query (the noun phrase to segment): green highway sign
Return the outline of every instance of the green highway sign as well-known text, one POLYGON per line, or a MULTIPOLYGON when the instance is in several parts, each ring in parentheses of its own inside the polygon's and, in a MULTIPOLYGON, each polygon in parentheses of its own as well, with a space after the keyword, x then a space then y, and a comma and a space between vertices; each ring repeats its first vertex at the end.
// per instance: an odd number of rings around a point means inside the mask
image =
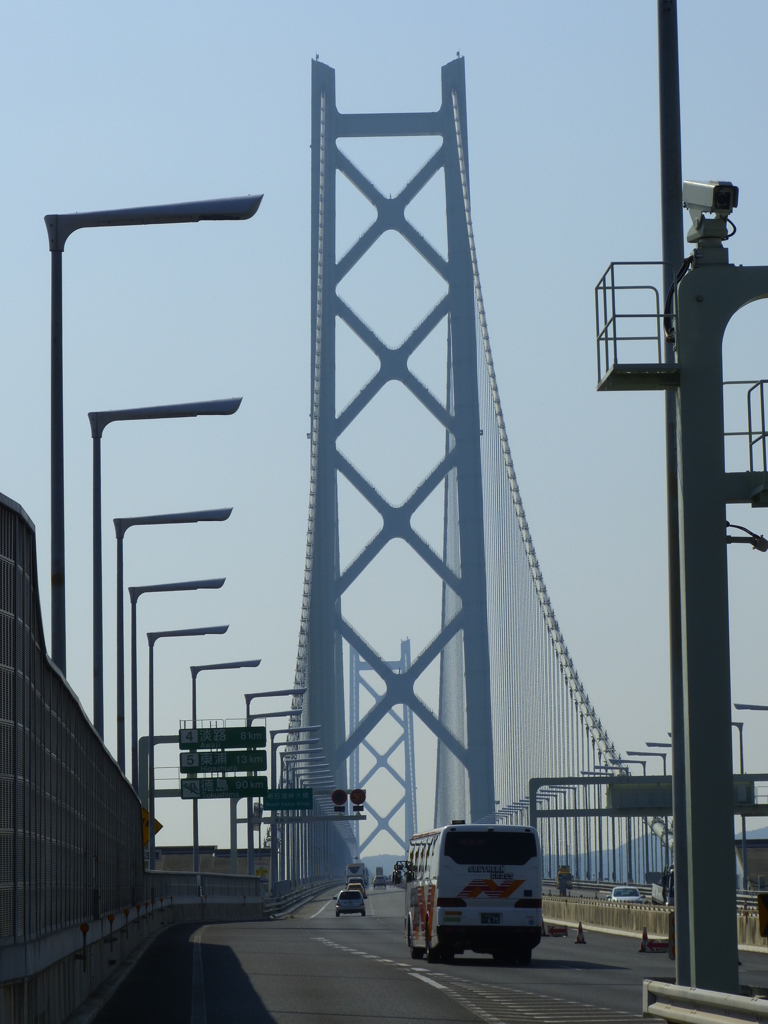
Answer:
POLYGON ((264 795, 263 804, 263 810, 267 811, 290 810, 311 810, 313 806, 313 792, 312 788, 296 789, 287 788, 283 789, 268 789, 264 795))
POLYGON ((212 779, 181 779, 181 799, 202 799, 229 798, 233 796, 243 796, 262 795, 267 792, 267 781, 265 776, 257 777, 218 778, 212 779))
POLYGON ((180 767, 182 772, 215 773, 238 771, 265 771, 267 766, 266 750, 237 750, 203 751, 196 750, 180 753, 180 767))
POLYGON ((179 729, 179 745, 181 750, 237 748, 266 748, 266 728, 262 726, 236 727, 179 729))

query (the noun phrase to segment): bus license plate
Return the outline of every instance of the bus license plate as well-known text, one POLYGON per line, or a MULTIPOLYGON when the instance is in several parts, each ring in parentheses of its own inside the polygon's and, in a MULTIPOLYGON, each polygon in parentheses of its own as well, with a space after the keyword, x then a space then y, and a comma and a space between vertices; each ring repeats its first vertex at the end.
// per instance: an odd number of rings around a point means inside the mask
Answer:
POLYGON ((501 922, 501 913, 481 913, 480 917, 482 925, 499 925, 501 922))

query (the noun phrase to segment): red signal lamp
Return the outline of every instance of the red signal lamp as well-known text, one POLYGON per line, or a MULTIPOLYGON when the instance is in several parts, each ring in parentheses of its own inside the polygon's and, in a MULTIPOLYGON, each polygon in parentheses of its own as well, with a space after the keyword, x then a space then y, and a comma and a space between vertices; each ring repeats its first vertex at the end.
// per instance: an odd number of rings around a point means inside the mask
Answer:
POLYGON ((343 812, 346 806, 347 800, 347 792, 343 789, 335 789, 331 795, 331 800, 334 806, 334 810, 339 813, 343 812))

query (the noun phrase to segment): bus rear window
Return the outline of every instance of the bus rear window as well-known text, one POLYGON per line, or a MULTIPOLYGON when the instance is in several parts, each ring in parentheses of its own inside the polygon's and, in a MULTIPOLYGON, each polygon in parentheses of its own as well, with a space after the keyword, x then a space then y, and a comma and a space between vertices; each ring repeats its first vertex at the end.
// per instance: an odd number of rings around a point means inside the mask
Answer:
POLYGON ((445 855, 458 864, 518 865, 525 864, 536 855, 536 847, 534 835, 530 833, 456 831, 447 833, 445 837, 445 855))

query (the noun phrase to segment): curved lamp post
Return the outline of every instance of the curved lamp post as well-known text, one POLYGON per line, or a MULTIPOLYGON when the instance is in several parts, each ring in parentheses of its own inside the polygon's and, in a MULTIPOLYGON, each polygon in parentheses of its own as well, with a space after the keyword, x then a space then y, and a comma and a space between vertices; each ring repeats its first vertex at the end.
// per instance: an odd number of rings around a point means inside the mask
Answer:
POLYGON ((220 635, 226 633, 229 628, 228 624, 218 626, 202 627, 152 632, 147 633, 149 656, 149 785, 149 864, 150 870, 155 870, 155 848, 154 837, 155 833, 154 790, 154 646, 158 639, 166 638, 190 637, 216 634, 220 635))
MULTIPOLYGON (((319 737, 309 737, 299 740, 288 739, 276 741, 274 737, 284 734, 288 737, 295 736, 305 733, 313 733, 321 730, 319 725, 312 726, 296 726, 274 730, 270 730, 271 752, 271 788, 277 788, 277 753, 278 747, 283 746, 305 745, 319 742, 319 737)), ((278 819, 277 812, 273 811, 271 817, 270 881, 273 895, 277 894, 278 870, 278 819)))
MULTIPOLYGON (((257 693, 245 694, 246 710, 246 725, 250 726, 254 720, 270 718, 288 717, 296 713, 296 709, 290 709, 286 711, 275 711, 258 714, 251 713, 250 706, 251 701, 256 699, 280 696, 300 695, 306 692, 306 687, 293 687, 280 690, 257 693)), ((247 871, 249 875, 253 875, 255 868, 253 834, 254 825, 253 818, 253 802, 249 797, 246 817, 247 825, 247 871)))
POLYGON ((136 609, 139 597, 146 593, 160 593, 179 592, 206 589, 219 589, 224 585, 225 577, 205 580, 185 581, 176 583, 160 584, 128 588, 131 605, 131 697, 132 731, 132 783, 134 788, 138 793, 139 779, 138 754, 138 710, 136 609))
POLYGON ((102 211, 44 216, 51 255, 51 569, 51 599, 52 603, 51 658, 66 676, 66 628, 63 425, 63 367, 62 256, 67 239, 75 231, 85 228, 126 226, 148 224, 190 223, 211 220, 247 220, 256 213, 263 197, 260 195, 102 211))
MULTIPOLYGON (((101 439, 105 428, 112 422, 184 418, 194 418, 200 416, 226 416, 234 414, 241 404, 242 398, 229 399, 107 411, 88 412, 93 442, 93 603, 93 724, 103 741, 104 735, 103 695, 103 605, 102 582, 101 446, 101 439)), ((120 730, 118 727, 118 763, 124 771, 124 746, 122 762, 120 758, 120 730)))
POLYGON ((118 764, 125 773, 125 745, 124 696, 125 688, 124 623, 123 548, 124 535, 131 526, 149 525, 187 524, 201 522, 218 522, 225 521, 231 516, 232 508, 225 508, 146 516, 115 518, 114 523, 117 545, 117 626, 116 630, 117 668, 116 676, 117 684, 117 720, 118 764))
MULTIPOLYGON (((192 727, 197 729, 197 677, 202 672, 257 667, 262 663, 260 658, 240 661, 194 666, 190 666, 192 681, 192 727)), ((232 796, 230 800, 230 860, 234 862, 235 871, 231 873, 237 873, 237 838, 236 817, 237 797, 232 796)), ((199 872, 199 834, 198 801, 196 797, 193 801, 193 872, 199 872)))

